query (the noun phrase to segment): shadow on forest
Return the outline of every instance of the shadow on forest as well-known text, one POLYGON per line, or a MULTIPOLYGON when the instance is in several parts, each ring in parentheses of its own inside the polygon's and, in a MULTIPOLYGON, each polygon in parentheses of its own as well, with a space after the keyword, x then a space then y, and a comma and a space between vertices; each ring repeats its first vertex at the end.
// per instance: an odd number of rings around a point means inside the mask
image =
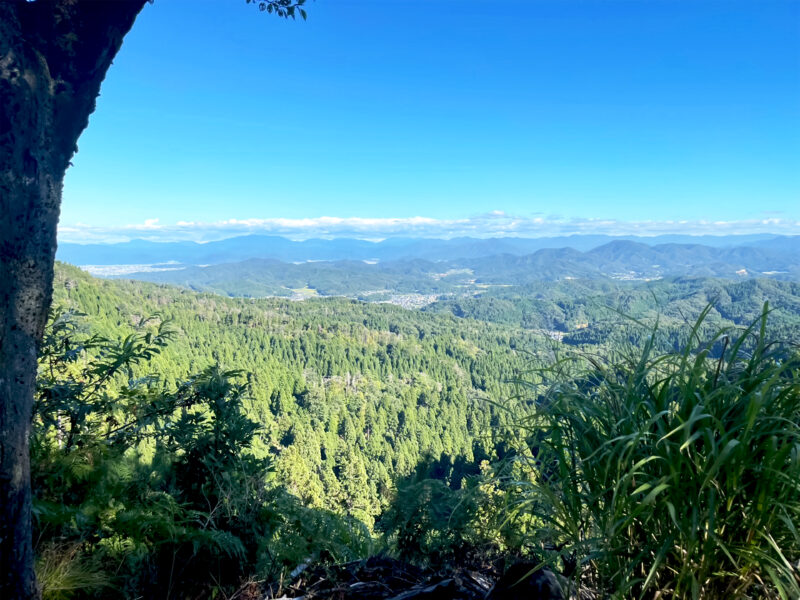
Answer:
POLYGON ((475 444, 474 456, 471 460, 463 456, 425 456, 417 465, 412 473, 396 480, 396 495, 378 520, 377 529, 383 533, 389 549, 403 560, 434 566, 461 560, 476 548, 490 543, 479 525, 480 512, 485 503, 485 492, 479 484, 483 466, 488 464, 489 455, 475 444))

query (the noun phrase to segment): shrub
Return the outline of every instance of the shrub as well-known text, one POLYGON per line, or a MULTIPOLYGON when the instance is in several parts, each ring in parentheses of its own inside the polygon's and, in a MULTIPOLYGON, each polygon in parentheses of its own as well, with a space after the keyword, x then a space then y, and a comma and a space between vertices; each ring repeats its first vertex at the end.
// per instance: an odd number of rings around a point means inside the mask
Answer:
POLYGON ((513 512, 537 517, 545 524, 530 540, 547 554, 547 561, 577 562, 576 576, 614 598, 689 598, 800 597, 798 572, 800 509, 800 362, 794 349, 765 339, 768 308, 765 304, 762 317, 733 341, 724 330, 703 344, 696 341, 709 306, 695 324, 685 351, 656 356, 652 350, 656 332, 638 353, 607 359, 576 353, 519 381, 520 396, 534 400, 520 424, 529 442, 519 459, 530 475, 517 483, 522 492, 513 512), (709 359, 710 351, 722 347, 720 359, 709 359))
POLYGON ((84 332, 79 314, 55 314, 48 326, 41 354, 31 448, 38 577, 44 599, 61 600, 71 598, 214 597, 235 592, 243 582, 259 577, 280 578, 307 559, 348 560, 370 553, 372 538, 361 522, 304 506, 272 479, 270 460, 257 457, 252 446, 261 428, 246 416, 244 406, 248 391, 241 373, 212 366, 172 386, 155 376, 139 376, 172 335, 164 321, 155 326, 150 319, 123 340, 110 340, 84 332))

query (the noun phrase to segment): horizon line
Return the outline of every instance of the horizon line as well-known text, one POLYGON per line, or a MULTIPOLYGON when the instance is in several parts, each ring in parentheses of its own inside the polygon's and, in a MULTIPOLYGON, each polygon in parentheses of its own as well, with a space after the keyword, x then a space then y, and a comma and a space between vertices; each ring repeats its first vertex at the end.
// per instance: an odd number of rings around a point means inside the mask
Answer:
POLYGON ((164 224, 157 218, 146 219, 143 223, 117 225, 59 224, 58 239, 60 243, 88 244, 93 243, 105 244, 122 243, 138 240, 154 242, 190 242, 202 243, 251 235, 275 236, 298 241, 313 239, 353 239, 380 241, 394 238, 449 239, 465 237, 478 239, 499 238, 523 238, 530 239, 594 235, 612 237, 653 237, 669 235, 686 236, 779 235, 800 235, 800 219, 774 216, 736 220, 684 219, 627 221, 611 218, 579 218, 537 214, 521 216, 497 211, 462 218, 442 219, 422 216, 404 217, 337 217, 327 216, 304 218, 265 218, 231 219, 210 222, 186 221, 164 224))

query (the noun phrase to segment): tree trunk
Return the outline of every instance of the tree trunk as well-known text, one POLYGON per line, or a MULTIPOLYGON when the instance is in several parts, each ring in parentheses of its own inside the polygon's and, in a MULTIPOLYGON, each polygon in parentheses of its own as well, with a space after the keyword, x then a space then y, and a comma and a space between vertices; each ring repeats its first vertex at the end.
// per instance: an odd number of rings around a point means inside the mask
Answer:
POLYGON ((72 0, 1 0, 0 5, 0 219, 0 439, 0 599, 9 600, 39 597, 33 567, 29 442, 38 350, 51 302, 54 257, 63 178, 79 136, 88 123, 103 77, 145 0, 115 0, 111 2, 72 0))

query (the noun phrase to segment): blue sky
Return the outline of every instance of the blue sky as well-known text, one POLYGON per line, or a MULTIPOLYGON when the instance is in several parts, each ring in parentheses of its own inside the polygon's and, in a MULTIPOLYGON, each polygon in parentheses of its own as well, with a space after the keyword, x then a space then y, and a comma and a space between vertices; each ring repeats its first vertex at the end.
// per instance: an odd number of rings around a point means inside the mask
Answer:
POLYGON ((544 235, 569 232, 632 233, 769 231, 800 234, 800 2, 605 1, 309 0, 309 21, 286 22, 260 13, 242 0, 210 1, 158 0, 144 9, 110 71, 65 183, 60 238, 65 241, 113 240, 140 237, 155 239, 208 239, 248 232, 273 232, 301 238, 313 235, 544 235))

